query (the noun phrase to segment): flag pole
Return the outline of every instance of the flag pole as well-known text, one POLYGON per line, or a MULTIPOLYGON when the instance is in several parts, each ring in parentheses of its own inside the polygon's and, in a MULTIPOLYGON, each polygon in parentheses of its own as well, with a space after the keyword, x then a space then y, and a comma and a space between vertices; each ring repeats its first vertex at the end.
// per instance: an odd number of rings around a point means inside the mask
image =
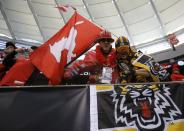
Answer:
POLYGON ((176 51, 176 49, 174 45, 172 44, 171 44, 173 51, 176 51))
POLYGON ((68 66, 81 56, 83 55, 90 49, 97 44, 95 42, 96 40, 91 43, 93 43, 90 47, 85 50, 79 55, 68 63, 67 64, 66 66, 65 64, 65 68, 68 66))

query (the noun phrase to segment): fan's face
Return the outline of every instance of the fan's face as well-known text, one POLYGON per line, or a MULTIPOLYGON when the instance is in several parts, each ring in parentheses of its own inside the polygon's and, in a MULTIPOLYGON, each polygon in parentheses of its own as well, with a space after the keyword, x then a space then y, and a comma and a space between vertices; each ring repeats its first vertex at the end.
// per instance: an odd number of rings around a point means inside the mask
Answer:
POLYGON ((110 53, 112 46, 111 47, 111 42, 107 41, 100 41, 100 43, 99 43, 101 47, 101 49, 102 49, 104 53, 110 53))
POLYGON ((8 46, 5 50, 4 48, 4 52, 7 54, 9 54, 15 50, 16 49, 12 46, 8 46))
POLYGON ((117 52, 117 59, 120 60, 126 60, 128 57, 128 53, 124 52, 117 52))

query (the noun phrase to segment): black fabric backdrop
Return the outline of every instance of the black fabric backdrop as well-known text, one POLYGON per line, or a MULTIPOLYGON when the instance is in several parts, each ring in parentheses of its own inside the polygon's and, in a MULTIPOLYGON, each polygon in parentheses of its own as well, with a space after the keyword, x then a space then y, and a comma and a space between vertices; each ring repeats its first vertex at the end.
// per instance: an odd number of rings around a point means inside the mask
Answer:
POLYGON ((8 89, 10 88, 4 89, 0 88, 0 131, 90 131, 90 113, 89 87, 84 88, 78 87, 67 87, 65 88, 40 88, 8 89))

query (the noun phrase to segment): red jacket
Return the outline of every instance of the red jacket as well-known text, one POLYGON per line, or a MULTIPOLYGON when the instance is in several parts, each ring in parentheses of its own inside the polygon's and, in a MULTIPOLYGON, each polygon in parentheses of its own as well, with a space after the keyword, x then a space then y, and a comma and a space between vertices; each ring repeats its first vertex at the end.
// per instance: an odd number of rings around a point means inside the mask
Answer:
POLYGON ((34 67, 30 61, 28 60, 22 59, 24 60, 17 60, 16 62, 10 69, 3 78, 0 83, 1 86, 16 86, 20 84, 22 85, 23 83, 23 86, 28 79, 32 73, 34 69, 34 67))
POLYGON ((5 67, 3 64, 0 64, 0 80, 3 78, 6 72, 6 68, 5 67))
POLYGON ((178 74, 172 73, 171 76, 171 80, 174 81, 180 81, 184 80, 184 75, 180 74, 178 74))
POLYGON ((110 53, 105 57, 100 49, 99 45, 98 47, 97 45, 96 50, 90 51, 88 52, 83 60, 76 62, 68 68, 67 69, 64 75, 65 78, 69 77, 67 76, 72 76, 79 75, 83 72, 86 71, 90 72, 89 83, 95 83, 93 84, 101 83, 99 78, 103 75, 102 74, 103 67, 109 67, 113 69, 112 75, 112 79, 111 83, 117 83, 118 79, 118 74, 116 64, 116 58, 115 54, 116 54, 114 49, 112 49, 110 53))

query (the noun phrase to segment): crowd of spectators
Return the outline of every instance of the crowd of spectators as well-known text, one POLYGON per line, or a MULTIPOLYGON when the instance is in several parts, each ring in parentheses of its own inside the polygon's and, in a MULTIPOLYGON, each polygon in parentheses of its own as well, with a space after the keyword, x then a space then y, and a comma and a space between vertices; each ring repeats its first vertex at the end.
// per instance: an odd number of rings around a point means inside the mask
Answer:
MULTIPOLYGON (((152 58, 152 57, 141 52, 132 47, 129 41, 126 37, 122 36, 118 38, 115 42, 115 48, 112 47, 113 39, 110 32, 103 30, 95 42, 97 44, 96 49, 91 51, 87 52, 83 60, 75 61, 72 64, 65 68, 64 79, 61 84, 114 84, 135 83, 169 81, 184 81, 184 75, 180 72, 181 68, 172 58, 170 61, 170 68, 162 66, 152 58)), ((17 48, 13 42, 7 42, 6 47, 1 55, 0 72, 0 81, 1 86, 22 85, 44 85, 48 84, 48 79, 35 67, 29 64, 29 54, 34 51, 38 47, 34 46, 28 49, 22 48, 17 48), (20 79, 23 81, 3 82, 3 80, 17 75, 23 75, 20 79), (23 72, 15 67, 22 68, 22 66, 27 66, 23 72), (23 73, 21 74, 16 72, 15 69, 23 73), (11 73, 14 72, 15 74, 11 73)))
POLYGON ((180 60, 178 60, 178 61, 173 58, 171 59, 170 59, 168 63, 162 64, 165 69, 166 69, 169 74, 169 80, 172 81, 183 81, 184 79, 184 62, 180 60))
POLYGON ((29 54, 33 52, 36 48, 37 50, 37 46, 32 46, 29 48, 17 48, 14 42, 9 41, 9 42, 6 43, 6 47, 1 54, 0 72, 0 85, 3 86, 23 86, 29 78, 29 77, 35 69, 35 67, 30 63, 29 58, 29 54))
POLYGON ((160 63, 155 62, 153 58, 150 56, 144 54, 140 51, 136 51, 133 47, 131 47, 129 40, 125 37, 123 36, 118 38, 115 43, 115 50, 111 45, 114 40, 113 39, 110 32, 104 31, 103 31, 96 42, 97 42, 97 44, 96 49, 91 51, 87 53, 84 59, 73 63, 72 65, 67 68, 66 69, 64 76, 67 84, 74 84, 76 83, 76 79, 77 77, 79 82, 80 81, 80 77, 82 73, 82 78, 84 78, 84 72, 87 72, 88 75, 86 75, 85 83, 95 84, 94 83, 100 84, 105 83, 105 84, 116 83, 133 83, 152 82, 156 82, 163 81, 167 79, 168 75, 167 71, 158 64, 160 63), (72 82, 70 81, 74 78, 72 82))

